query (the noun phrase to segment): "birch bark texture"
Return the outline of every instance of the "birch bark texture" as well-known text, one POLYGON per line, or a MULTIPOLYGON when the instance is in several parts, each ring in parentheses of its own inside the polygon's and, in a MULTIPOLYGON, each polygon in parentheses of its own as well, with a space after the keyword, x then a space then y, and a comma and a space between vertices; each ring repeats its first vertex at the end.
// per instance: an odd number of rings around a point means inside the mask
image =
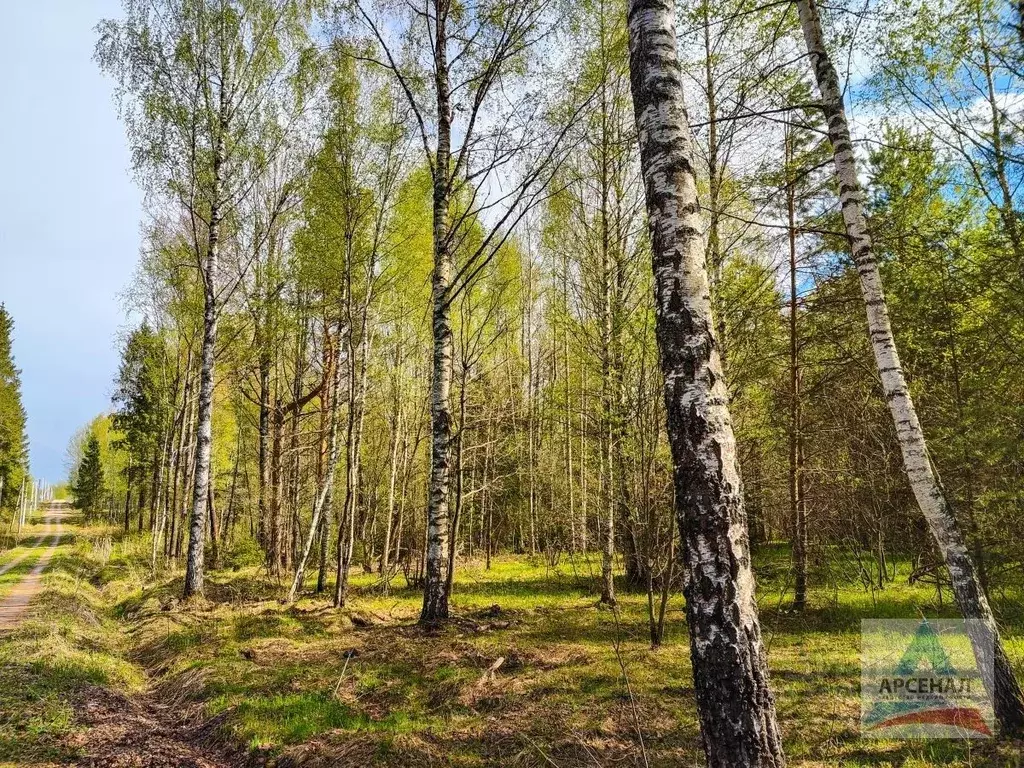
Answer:
POLYGON ((1024 728, 1024 697, 1001 641, 996 623, 956 518, 933 470, 922 430, 901 364, 891 326, 880 273, 870 234, 838 74, 825 46, 821 20, 815 0, 798 0, 797 4, 802 31, 822 101, 839 187, 842 213, 866 308, 869 334, 886 401, 892 415, 909 483, 947 568, 955 600, 965 619, 973 619, 971 639, 987 690, 993 700, 996 717, 1003 733, 1020 733, 1024 728))
POLYGON ((757 612, 741 480, 722 366, 715 337, 700 208, 696 191, 693 140, 684 103, 681 74, 676 47, 674 0, 629 0, 628 24, 631 83, 652 245, 657 338, 664 381, 668 433, 674 465, 675 507, 683 549, 684 583, 694 682, 703 744, 709 768, 772 768, 785 765, 757 612))
POLYGON ((220 241, 222 173, 224 158, 223 128, 226 123, 227 102, 222 88, 218 116, 220 127, 215 140, 213 163, 213 181, 211 193, 211 210, 208 228, 208 239, 203 275, 204 299, 203 335, 200 366, 200 380, 194 466, 194 480, 184 587, 184 598, 203 594, 206 506, 210 483, 210 468, 212 445, 212 424, 215 354, 217 331, 217 282, 220 241))

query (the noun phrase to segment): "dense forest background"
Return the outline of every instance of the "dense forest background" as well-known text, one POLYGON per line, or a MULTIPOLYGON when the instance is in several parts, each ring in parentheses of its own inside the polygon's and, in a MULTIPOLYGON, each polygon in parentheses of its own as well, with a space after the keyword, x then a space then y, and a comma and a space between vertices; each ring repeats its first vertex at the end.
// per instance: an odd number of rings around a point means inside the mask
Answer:
MULTIPOLYGON (((301 563, 319 571, 318 590, 353 566, 418 583, 424 571, 431 437, 433 161, 419 135, 431 49, 408 35, 416 19, 388 11, 269 0, 237 4, 132 4, 126 20, 101 24, 97 59, 121 83, 122 106, 148 202, 144 251, 126 297, 135 326, 125 331, 112 411, 85 427, 70 450, 75 471, 94 437, 105 482, 87 510, 154 533, 153 568, 175 567, 187 551, 203 361, 204 313, 213 308, 217 322, 206 545, 213 562, 262 561, 272 575, 290 580, 301 563), (223 51, 218 79, 232 103, 217 102, 197 64, 201 47, 223 51), (206 258, 213 225, 220 259, 211 273, 206 258), (225 13, 229 28, 203 27, 204 14, 225 13), (183 56, 170 46, 184 39, 195 48, 183 56), (154 26, 162 6, 177 12, 154 26)), ((672 483, 656 344, 649 254, 621 4, 608 1, 561 7, 549 2, 503 5, 492 20, 469 15, 456 21, 481 35, 465 45, 453 114, 456 163, 451 186, 450 563, 509 550, 557 559, 600 550, 633 588, 658 590, 672 552, 672 483)), ((822 124, 792 7, 733 2, 684 6, 678 25, 690 120, 695 131, 713 301, 739 448, 752 545, 790 541, 807 553, 793 578, 885 588, 894 557, 914 557, 919 578, 941 580, 939 561, 913 502, 873 362, 822 124)), ((869 209, 900 349, 939 476, 958 513, 986 588, 1001 590, 1021 577, 1022 249, 1017 207, 1021 46, 1010 4, 986 2, 923 4, 900 1, 826 12, 831 48, 852 63, 846 80, 869 209)))

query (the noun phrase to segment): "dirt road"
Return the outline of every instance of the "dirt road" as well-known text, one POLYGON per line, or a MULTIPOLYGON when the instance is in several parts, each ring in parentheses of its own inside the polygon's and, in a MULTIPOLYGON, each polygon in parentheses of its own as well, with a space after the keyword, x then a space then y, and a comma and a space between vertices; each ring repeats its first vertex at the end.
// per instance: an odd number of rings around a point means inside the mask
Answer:
POLYGON ((62 520, 68 512, 63 505, 53 504, 45 511, 46 519, 46 531, 36 542, 32 549, 0 567, 0 575, 6 573, 48 544, 47 548, 40 554, 33 567, 0 602, 0 633, 13 629, 26 613, 32 600, 42 590, 42 576, 61 541, 62 520))

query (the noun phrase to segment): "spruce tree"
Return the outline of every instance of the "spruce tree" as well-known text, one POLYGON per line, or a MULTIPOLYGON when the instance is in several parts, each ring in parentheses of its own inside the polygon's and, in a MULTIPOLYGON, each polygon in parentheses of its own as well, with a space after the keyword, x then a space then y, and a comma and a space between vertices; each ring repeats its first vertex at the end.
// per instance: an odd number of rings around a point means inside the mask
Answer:
POLYGON ((77 470, 73 491, 76 507, 82 511, 88 519, 93 519, 101 513, 105 489, 104 476, 100 452, 100 445, 96 435, 90 435, 80 464, 77 470))
POLYGON ((21 397, 20 372, 14 364, 12 348, 13 320, 4 306, 0 303, 0 507, 11 509, 17 504, 18 491, 26 472, 27 455, 26 417, 21 397))

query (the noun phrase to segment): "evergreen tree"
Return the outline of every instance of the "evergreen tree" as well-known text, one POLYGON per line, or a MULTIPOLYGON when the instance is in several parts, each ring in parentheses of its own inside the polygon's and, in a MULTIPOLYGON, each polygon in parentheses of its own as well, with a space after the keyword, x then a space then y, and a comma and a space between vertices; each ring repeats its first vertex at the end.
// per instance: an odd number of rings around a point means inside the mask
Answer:
MULTIPOLYGON (((133 486, 138 485, 140 517, 145 503, 146 479, 150 477, 158 462, 160 429, 162 425, 161 394, 158 384, 159 358, 161 340, 148 324, 144 323, 130 334, 123 351, 113 402, 117 410, 113 415, 113 427, 123 435, 115 441, 115 448, 126 452, 130 458, 124 469, 129 497, 133 486)), ((126 501, 126 529, 128 525, 128 502, 126 501)))
POLYGON ((27 456, 26 417, 21 397, 20 372, 14 364, 12 348, 13 320, 4 306, 0 303, 0 507, 11 509, 17 504, 18 490, 26 473, 27 456))
POLYGON ((72 490, 75 502, 75 506, 83 512, 87 518, 93 519, 102 512, 102 504, 105 492, 105 485, 99 441, 95 435, 90 435, 80 464, 76 473, 76 477, 72 490))

